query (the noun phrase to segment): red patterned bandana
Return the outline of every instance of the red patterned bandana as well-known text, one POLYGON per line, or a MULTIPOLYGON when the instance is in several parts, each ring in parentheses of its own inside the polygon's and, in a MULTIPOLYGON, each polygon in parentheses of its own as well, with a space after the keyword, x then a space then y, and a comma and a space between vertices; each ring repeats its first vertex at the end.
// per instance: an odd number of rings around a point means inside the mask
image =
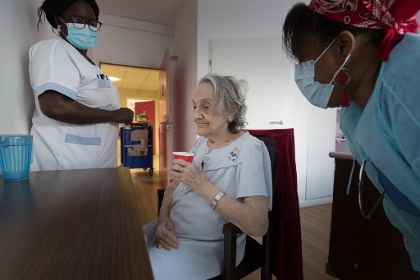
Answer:
POLYGON ((352 26, 369 29, 385 29, 385 35, 378 49, 378 55, 382 61, 387 60, 389 54, 397 43, 402 39, 404 33, 409 32, 416 33, 419 26, 416 21, 417 12, 420 8, 420 0, 312 0, 308 7, 320 14, 330 19, 352 26))

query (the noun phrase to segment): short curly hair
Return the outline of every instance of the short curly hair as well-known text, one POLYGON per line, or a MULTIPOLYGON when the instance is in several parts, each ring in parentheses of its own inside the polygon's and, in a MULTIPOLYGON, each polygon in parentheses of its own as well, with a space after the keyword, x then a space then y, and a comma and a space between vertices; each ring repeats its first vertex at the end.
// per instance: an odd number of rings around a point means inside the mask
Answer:
POLYGON ((248 83, 244 80, 238 80, 231 76, 223 76, 213 73, 209 73, 201 79, 199 83, 207 83, 211 85, 213 89, 213 105, 212 107, 213 113, 217 113, 221 110, 225 113, 230 114, 234 116, 233 120, 228 125, 228 130, 232 133, 236 134, 242 129, 243 129, 246 123, 246 112, 247 108, 246 101, 246 93, 248 90, 248 83))
POLYGON ((42 25, 43 20, 42 16, 44 15, 49 23, 53 28, 57 28, 55 21, 55 17, 60 16, 64 13, 67 8, 73 4, 80 1, 88 3, 92 8, 98 21, 99 17, 99 8, 95 0, 45 0, 42 4, 37 10, 38 20, 38 30, 40 25, 42 25))

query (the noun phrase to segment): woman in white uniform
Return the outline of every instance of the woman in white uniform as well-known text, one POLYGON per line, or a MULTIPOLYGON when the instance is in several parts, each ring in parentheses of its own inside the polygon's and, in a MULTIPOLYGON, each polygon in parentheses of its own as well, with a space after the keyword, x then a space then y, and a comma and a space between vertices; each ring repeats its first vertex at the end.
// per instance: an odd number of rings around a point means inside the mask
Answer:
POLYGON ((31 170, 47 170, 115 167, 117 163, 117 155, 118 123, 132 123, 134 114, 129 108, 119 108, 119 94, 116 88, 87 55, 87 51, 95 45, 101 24, 98 20, 99 14, 99 9, 95 0, 67 0, 63 1, 45 0, 38 10, 39 21, 37 25, 42 24, 43 14, 54 30, 57 36, 38 42, 32 46, 29 53, 30 61, 29 72, 31 85, 34 91, 36 108, 33 116, 31 132, 33 136, 33 161, 31 165, 31 170))
MULTIPOLYGON (((207 279, 221 274, 223 259, 223 239, 222 226, 227 222, 231 222, 239 227, 245 233, 254 236, 260 236, 266 233, 268 226, 268 212, 271 208, 272 192, 272 184, 270 160, 267 149, 263 142, 240 129, 245 125, 245 113, 246 109, 243 85, 233 78, 209 74, 201 80, 192 98, 194 117, 199 137, 191 151, 195 155, 192 164, 180 159, 173 160, 171 170, 172 181, 165 191, 158 220, 145 225, 144 230, 148 241, 150 258, 155 279, 207 279)), ((237 253, 237 264, 244 256, 245 234, 238 236, 237 253)))

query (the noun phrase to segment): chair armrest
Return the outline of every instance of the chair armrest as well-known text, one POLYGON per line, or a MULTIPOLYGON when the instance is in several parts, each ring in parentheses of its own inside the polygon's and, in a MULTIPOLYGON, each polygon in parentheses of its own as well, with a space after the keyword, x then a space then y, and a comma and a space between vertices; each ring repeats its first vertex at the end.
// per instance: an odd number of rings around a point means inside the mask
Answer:
POLYGON ((276 220, 276 213, 274 210, 269 212, 269 227, 267 233, 263 236, 264 258, 264 269, 261 270, 261 279, 267 280, 271 280, 272 279, 273 267, 272 268, 273 256, 274 252, 272 250, 274 245, 273 242, 274 221, 276 220))
MULTIPOLYGON (((273 252, 272 250, 273 230, 276 213, 273 211, 269 211, 269 228, 266 234, 262 238, 262 246, 250 236, 247 236, 247 247, 246 251, 250 250, 249 252, 245 252, 245 255, 250 254, 260 256, 261 261, 258 265, 265 266, 261 271, 261 279, 271 279, 272 275, 272 256, 273 252), (258 244, 259 248, 251 245, 253 244, 258 244), (254 241, 249 244, 250 239, 254 241)), ((231 280, 236 279, 237 275, 236 262, 236 252, 237 238, 238 234, 243 233, 237 226, 229 222, 223 225, 224 243, 223 280, 231 280)), ((243 262, 247 267, 248 260, 243 260, 239 266, 239 277, 243 277, 243 262)))
MULTIPOLYGON (((232 223, 230 222, 229 222, 223 225, 223 234, 232 234, 236 236, 238 234, 242 233, 242 230, 240 229, 232 223)), ((236 237, 235 238, 236 240, 236 237)))
POLYGON ((242 232, 238 227, 233 224, 229 222, 229 223, 224 224, 223 228, 224 240, 224 251, 223 274, 223 279, 236 279, 235 271, 236 263, 236 253, 237 235, 242 232))

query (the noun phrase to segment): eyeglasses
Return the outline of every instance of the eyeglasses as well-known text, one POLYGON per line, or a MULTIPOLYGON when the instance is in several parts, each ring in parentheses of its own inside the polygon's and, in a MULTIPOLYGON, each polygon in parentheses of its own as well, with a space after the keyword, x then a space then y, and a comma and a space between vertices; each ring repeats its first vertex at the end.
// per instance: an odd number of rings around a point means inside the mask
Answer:
MULTIPOLYGON (((102 22, 101 22, 94 20, 87 22, 82 18, 79 16, 72 16, 71 19, 73 21, 69 22, 72 23, 74 27, 78 29, 82 29, 85 28, 86 25, 88 25, 89 29, 96 32, 99 31, 102 25, 102 22)), ((59 18, 65 23, 63 19, 59 18)))
POLYGON ((383 191, 381 195, 377 200, 372 208, 368 213, 366 216, 365 212, 366 213, 364 209, 363 190, 363 177, 364 171, 366 164, 366 160, 363 160, 360 170, 359 175, 358 194, 358 199, 360 212, 363 218, 368 219, 370 219, 373 214, 382 200, 383 200, 386 190, 383 191))

